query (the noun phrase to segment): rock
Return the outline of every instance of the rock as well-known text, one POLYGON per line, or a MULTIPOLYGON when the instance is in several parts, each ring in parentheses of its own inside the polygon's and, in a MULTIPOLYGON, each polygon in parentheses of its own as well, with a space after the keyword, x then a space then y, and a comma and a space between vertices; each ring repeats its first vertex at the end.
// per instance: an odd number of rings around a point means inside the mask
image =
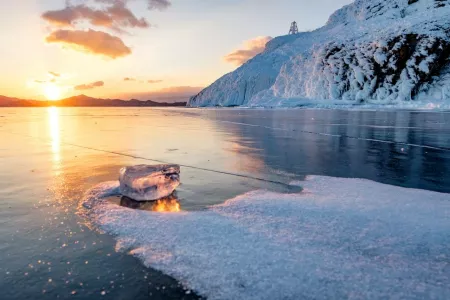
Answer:
POLYGON ((139 165, 133 166, 125 167, 120 170, 120 175, 119 179, 120 183, 120 190, 121 194, 137 201, 146 201, 157 200, 171 195, 176 188, 180 185, 180 166, 176 165, 139 165))

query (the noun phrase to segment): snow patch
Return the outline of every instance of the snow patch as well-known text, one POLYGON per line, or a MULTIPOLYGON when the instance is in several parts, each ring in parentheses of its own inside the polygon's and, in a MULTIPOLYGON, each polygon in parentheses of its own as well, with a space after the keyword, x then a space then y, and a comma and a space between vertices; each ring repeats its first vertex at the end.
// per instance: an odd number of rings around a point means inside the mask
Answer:
POLYGON ((310 176, 302 184, 304 191, 298 194, 282 194, 264 191, 250 192, 203 211, 168 214, 134 210, 118 206, 103 198, 118 192, 118 183, 106 183, 87 192, 83 203, 92 208, 85 211, 87 217, 107 232, 116 236, 119 250, 128 249, 148 266, 162 271, 209 299, 393 299, 447 299, 450 289, 450 195, 427 191, 401 188, 365 180, 310 176))

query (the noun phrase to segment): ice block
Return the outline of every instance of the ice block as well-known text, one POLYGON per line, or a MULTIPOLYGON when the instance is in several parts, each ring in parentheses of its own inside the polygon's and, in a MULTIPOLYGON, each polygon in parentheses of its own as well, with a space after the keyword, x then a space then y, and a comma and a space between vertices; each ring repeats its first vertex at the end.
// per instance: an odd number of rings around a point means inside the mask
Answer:
POLYGON ((125 167, 120 170, 120 175, 119 179, 120 183, 120 190, 121 194, 137 201, 146 201, 157 200, 171 195, 176 188, 180 185, 180 166, 176 165, 139 165, 133 166, 125 167))

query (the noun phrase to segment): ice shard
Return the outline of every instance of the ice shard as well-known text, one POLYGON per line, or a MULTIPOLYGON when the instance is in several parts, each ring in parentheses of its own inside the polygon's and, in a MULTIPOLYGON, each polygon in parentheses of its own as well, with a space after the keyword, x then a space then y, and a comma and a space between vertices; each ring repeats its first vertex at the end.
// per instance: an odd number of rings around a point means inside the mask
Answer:
POLYGON ((133 166, 125 167, 120 170, 120 175, 119 179, 120 183, 120 190, 121 194, 137 201, 146 201, 157 200, 171 195, 176 188, 180 185, 180 166, 176 165, 139 165, 133 166))

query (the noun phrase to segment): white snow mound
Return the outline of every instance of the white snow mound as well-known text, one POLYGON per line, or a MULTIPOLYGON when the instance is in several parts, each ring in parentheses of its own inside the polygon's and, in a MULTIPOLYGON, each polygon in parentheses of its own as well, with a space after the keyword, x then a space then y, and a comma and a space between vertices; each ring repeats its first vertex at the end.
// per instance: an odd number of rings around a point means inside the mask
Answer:
POLYGON ((303 182, 304 191, 299 194, 288 195, 264 191, 251 192, 203 211, 166 214, 134 210, 118 206, 101 198, 118 191, 118 183, 106 183, 89 191, 83 201, 84 206, 92 208, 85 212, 89 218, 107 232, 117 237, 118 249, 127 250, 137 256, 148 266, 162 271, 209 299, 429 299, 448 299, 450 292, 450 195, 427 191, 402 188, 359 179, 348 179, 314 176, 303 182))
POLYGON ((275 38, 267 44, 264 52, 251 60, 235 71, 224 76, 189 100, 188 107, 208 106, 290 107, 308 105, 322 105, 319 103, 342 104, 356 104, 367 103, 383 105, 395 105, 413 101, 428 107, 450 107, 450 80, 446 66, 450 66, 450 0, 359 0, 335 12, 325 26, 314 31, 275 38))

